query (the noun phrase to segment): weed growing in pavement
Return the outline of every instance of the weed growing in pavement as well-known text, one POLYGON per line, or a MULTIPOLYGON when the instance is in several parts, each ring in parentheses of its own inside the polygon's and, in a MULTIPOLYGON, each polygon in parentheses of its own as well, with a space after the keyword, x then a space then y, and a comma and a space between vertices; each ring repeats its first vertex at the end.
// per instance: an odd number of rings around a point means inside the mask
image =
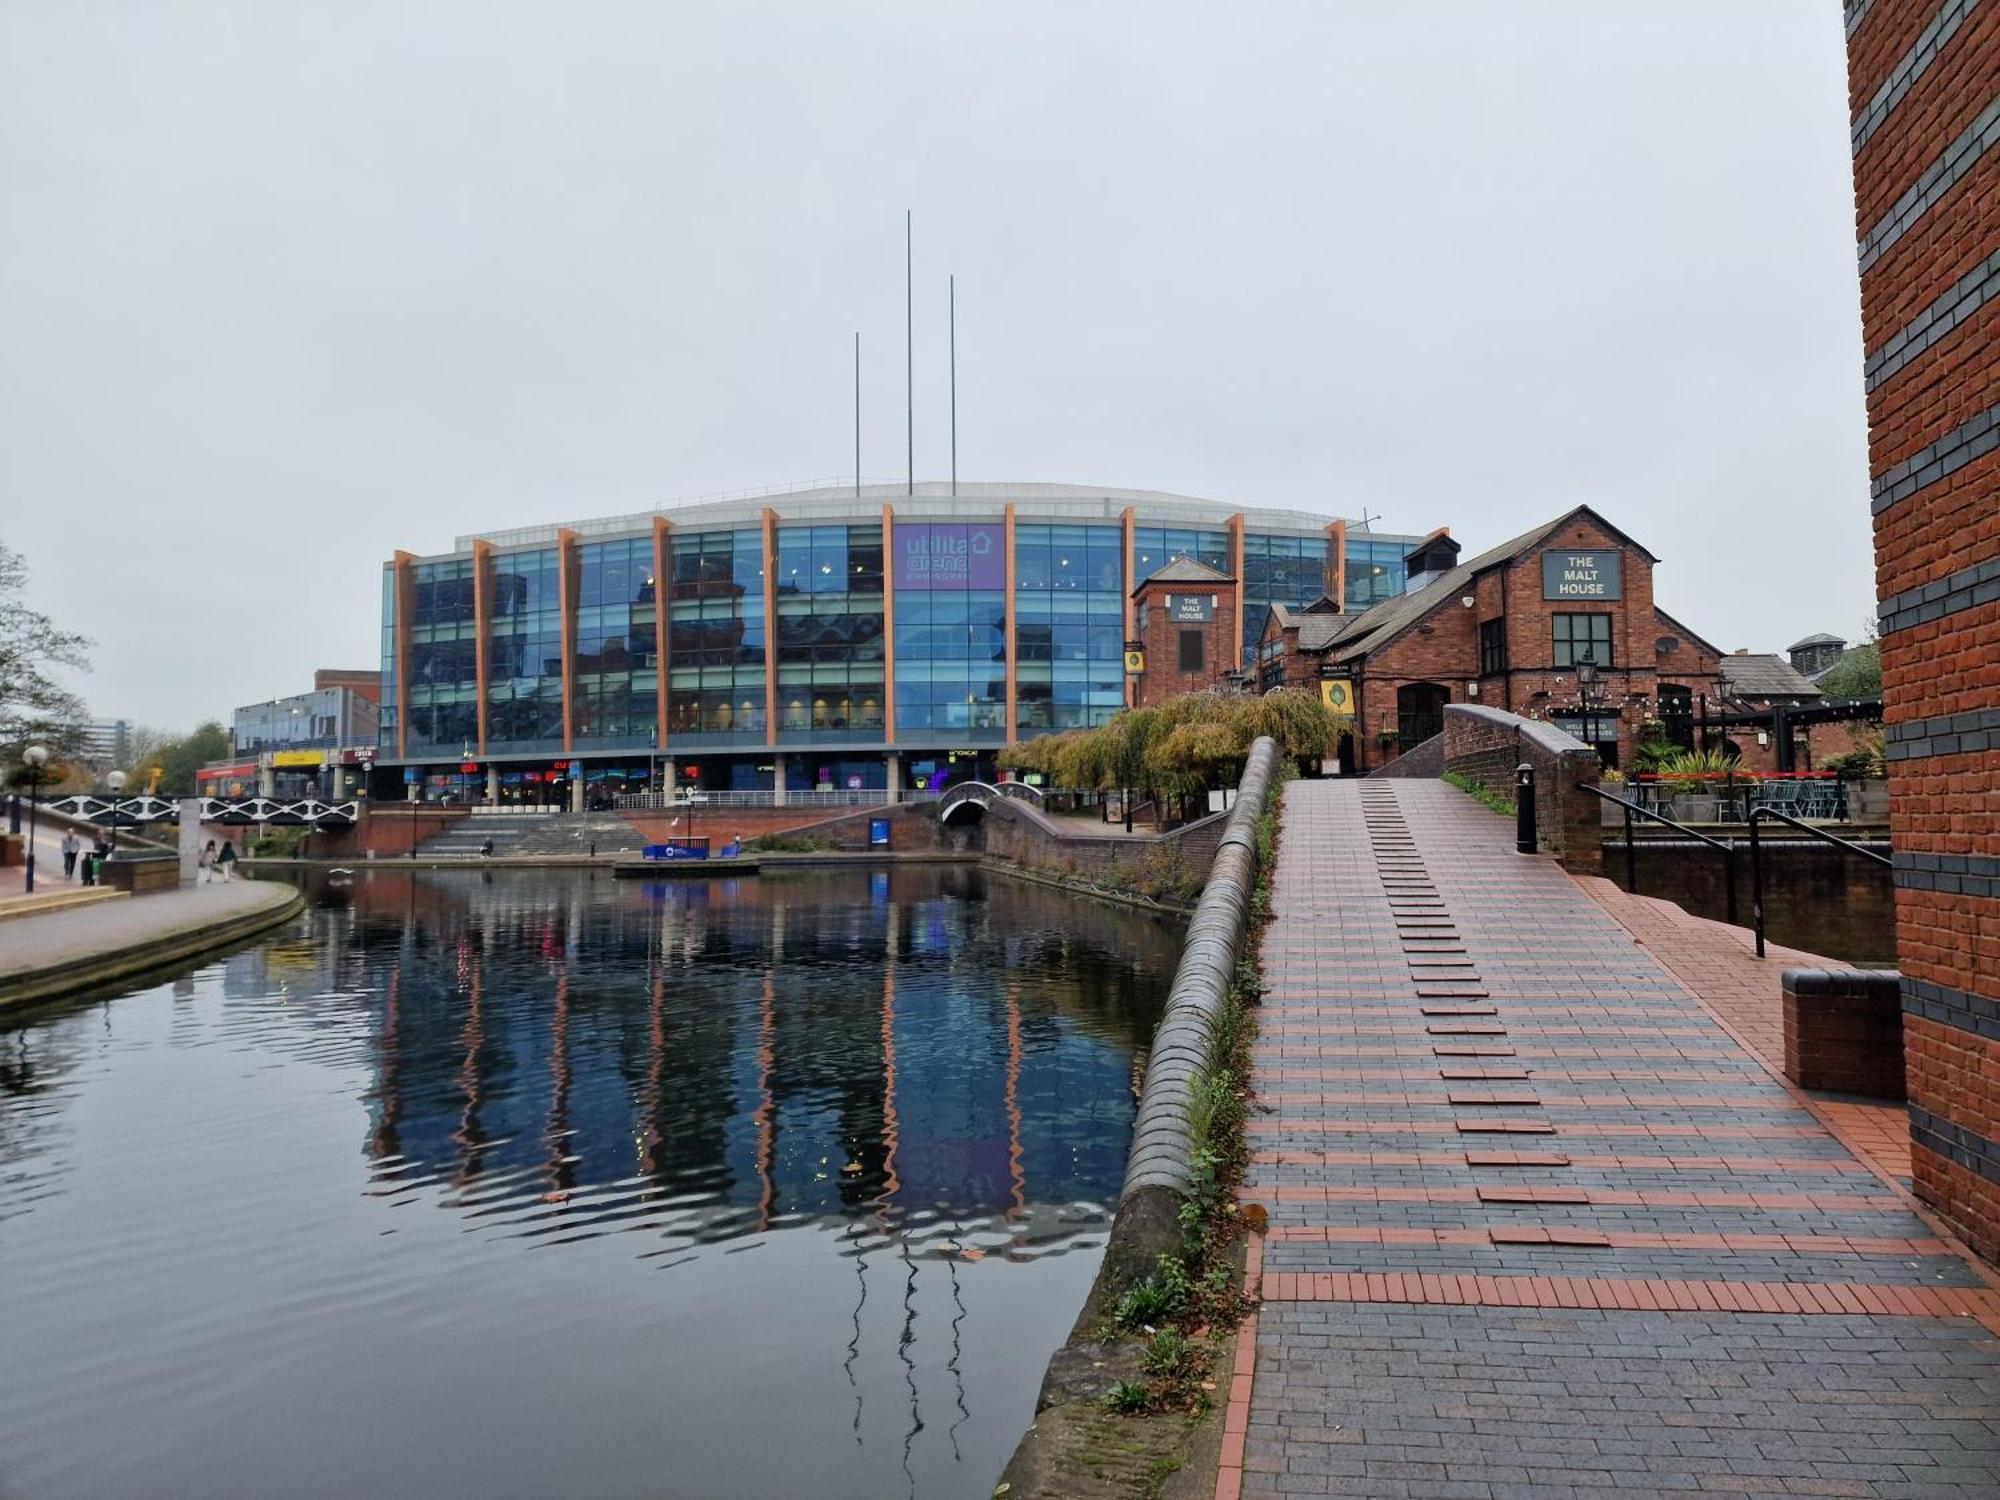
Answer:
POLYGON ((1513 797, 1494 790, 1459 772, 1446 771, 1442 777, 1444 781, 1469 795, 1495 813, 1511 817, 1516 814, 1516 803, 1513 797))

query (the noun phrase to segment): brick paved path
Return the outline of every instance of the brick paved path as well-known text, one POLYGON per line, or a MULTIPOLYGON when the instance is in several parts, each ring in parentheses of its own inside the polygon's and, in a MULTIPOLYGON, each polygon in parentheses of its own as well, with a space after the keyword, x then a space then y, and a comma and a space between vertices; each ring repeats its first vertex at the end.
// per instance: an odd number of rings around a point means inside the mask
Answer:
POLYGON ((1484 1499, 1657 1494, 2000 1497, 2000 1294, 1698 1003, 1660 956, 1665 938, 1642 942, 1551 861, 1514 854, 1511 824, 1441 782, 1300 782, 1287 789, 1257 1062, 1252 1168, 1242 1196, 1268 1207, 1271 1228, 1251 1249, 1265 1303, 1238 1356, 1218 1495, 1326 1494, 1484 1499))

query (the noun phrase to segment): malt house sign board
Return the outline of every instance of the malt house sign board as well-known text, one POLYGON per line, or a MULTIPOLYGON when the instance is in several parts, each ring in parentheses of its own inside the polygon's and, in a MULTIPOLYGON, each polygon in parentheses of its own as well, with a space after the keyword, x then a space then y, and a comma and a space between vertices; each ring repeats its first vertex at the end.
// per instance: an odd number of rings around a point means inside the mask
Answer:
POLYGON ((1543 598, 1550 601, 1596 600, 1613 601, 1622 599, 1622 553, 1616 550, 1553 550, 1542 553, 1543 598))

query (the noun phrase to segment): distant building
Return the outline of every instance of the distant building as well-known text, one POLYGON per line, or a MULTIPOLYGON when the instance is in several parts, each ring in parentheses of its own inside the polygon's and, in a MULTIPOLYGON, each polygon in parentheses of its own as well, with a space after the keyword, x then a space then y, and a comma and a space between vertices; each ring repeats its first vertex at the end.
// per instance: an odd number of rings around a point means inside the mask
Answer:
POLYGON ((197 779, 202 796, 342 797, 363 786, 378 749, 380 672, 324 670, 316 673, 313 691, 236 708, 231 719, 232 760, 199 769, 197 779))
POLYGON ((131 724, 122 720, 92 723, 82 726, 79 758, 84 764, 97 769, 125 768, 130 754, 131 724))
POLYGON ((1847 649, 1847 643, 1839 637, 1822 632, 1805 637, 1786 649, 1792 669, 1809 679, 1815 679, 1837 662, 1847 649))

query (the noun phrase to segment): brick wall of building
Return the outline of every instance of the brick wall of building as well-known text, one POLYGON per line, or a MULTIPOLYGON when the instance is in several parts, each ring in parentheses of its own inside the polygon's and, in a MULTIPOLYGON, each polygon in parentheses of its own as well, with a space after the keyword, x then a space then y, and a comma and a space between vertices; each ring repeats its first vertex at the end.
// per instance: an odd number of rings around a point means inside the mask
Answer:
POLYGON ((1458 705, 1446 710, 1444 736, 1444 769, 1507 796, 1515 796, 1517 769, 1524 763, 1534 767, 1536 782, 1536 831, 1539 845, 1559 858, 1567 870, 1598 875, 1603 869, 1600 799, 1584 788, 1599 784, 1599 761, 1594 751, 1549 726, 1484 706, 1458 705))
POLYGON ((2000 733, 1984 727, 2000 708, 2000 369, 1993 340, 2000 308, 2000 10, 1920 0, 1848 0, 1850 96, 1886 725, 1892 748, 1889 815, 1896 860, 1899 961, 1903 970, 1914 1172, 1918 1193, 1964 1229, 1985 1255, 2000 1256, 2000 1061, 1992 1022, 2000 1007, 2000 733))
POLYGON ((1139 707, 1155 707, 1180 696, 1216 686, 1223 674, 1240 667, 1235 643, 1236 591, 1232 584, 1174 583, 1145 584, 1137 594, 1139 620, 1136 627, 1145 655, 1145 670, 1136 680, 1134 700, 1139 707), (1174 623, 1164 603, 1167 596, 1205 595, 1213 599, 1211 619, 1199 625, 1174 623), (1178 652, 1182 631, 1198 630, 1203 636, 1203 667, 1198 672, 1182 672, 1178 652))

